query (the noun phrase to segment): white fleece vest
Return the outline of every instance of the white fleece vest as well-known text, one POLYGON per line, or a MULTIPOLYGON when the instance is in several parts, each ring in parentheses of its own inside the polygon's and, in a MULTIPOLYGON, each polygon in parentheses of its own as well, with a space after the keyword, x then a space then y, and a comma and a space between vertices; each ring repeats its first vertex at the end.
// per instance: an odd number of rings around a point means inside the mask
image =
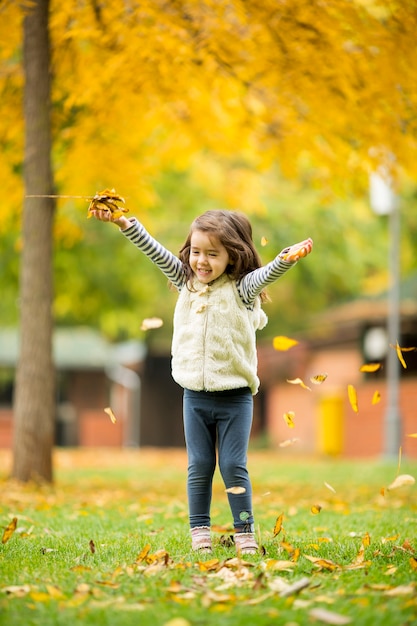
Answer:
POLYGON ((195 280, 192 292, 185 285, 180 292, 174 314, 174 327, 172 345, 172 374, 175 381, 182 387, 197 391, 220 391, 248 387, 256 394, 259 387, 259 379, 257 373, 256 331, 263 328, 267 322, 267 318, 260 305, 260 297, 256 298, 253 310, 249 310, 242 302, 237 290, 236 283, 225 274, 209 286, 195 280))

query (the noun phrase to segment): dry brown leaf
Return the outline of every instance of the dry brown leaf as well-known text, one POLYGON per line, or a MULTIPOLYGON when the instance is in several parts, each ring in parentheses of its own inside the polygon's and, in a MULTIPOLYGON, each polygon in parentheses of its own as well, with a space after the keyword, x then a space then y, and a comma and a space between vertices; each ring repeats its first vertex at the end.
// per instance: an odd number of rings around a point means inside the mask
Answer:
POLYGON ((5 527, 2 538, 2 544, 3 544, 7 543, 16 530, 18 520, 15 516, 10 523, 5 527))
POLYGON ((284 336, 277 336, 273 338, 273 346, 275 350, 280 351, 286 351, 293 347, 299 343, 297 340, 284 336))
POLYGON ((274 526, 273 535, 275 537, 283 530, 283 526, 282 525, 284 517, 284 514, 280 514, 277 518, 274 526))

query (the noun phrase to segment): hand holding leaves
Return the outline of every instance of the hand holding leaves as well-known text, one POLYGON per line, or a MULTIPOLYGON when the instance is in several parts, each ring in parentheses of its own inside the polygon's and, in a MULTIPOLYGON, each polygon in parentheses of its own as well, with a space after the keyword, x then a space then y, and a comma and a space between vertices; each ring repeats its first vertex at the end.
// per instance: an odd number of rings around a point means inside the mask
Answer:
POLYGON ((313 246, 313 242, 311 238, 309 238, 303 241, 286 248, 280 253, 281 258, 286 261, 291 262, 295 262, 311 253, 313 246))

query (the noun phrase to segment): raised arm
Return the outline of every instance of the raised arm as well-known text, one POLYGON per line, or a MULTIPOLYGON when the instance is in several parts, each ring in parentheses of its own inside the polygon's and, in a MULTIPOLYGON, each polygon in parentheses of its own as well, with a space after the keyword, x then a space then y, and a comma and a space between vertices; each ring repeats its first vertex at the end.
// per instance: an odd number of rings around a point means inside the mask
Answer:
POLYGON ((238 283, 237 287, 243 302, 247 305, 250 305, 265 287, 278 279, 292 267, 299 259, 308 255, 312 251, 313 242, 310 238, 301 242, 288 247, 281 251, 271 262, 264 266, 251 272, 242 278, 238 283))

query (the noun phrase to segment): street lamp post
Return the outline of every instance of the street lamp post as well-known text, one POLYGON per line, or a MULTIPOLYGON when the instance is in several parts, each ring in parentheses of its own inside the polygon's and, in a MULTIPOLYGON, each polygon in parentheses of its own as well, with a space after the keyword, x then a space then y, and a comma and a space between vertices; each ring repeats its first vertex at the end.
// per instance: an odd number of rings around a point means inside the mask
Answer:
MULTIPOLYGON (((377 174, 372 174, 370 181, 370 203, 374 212, 380 215, 388 215, 389 221, 389 278, 387 331, 389 344, 394 347, 400 338, 400 214, 398 201, 387 179, 377 174)), ((398 456, 402 436, 401 429, 401 420, 399 406, 399 392, 400 364, 395 349, 391 348, 387 352, 387 401, 384 422, 384 454, 386 458, 394 458, 398 456)))

